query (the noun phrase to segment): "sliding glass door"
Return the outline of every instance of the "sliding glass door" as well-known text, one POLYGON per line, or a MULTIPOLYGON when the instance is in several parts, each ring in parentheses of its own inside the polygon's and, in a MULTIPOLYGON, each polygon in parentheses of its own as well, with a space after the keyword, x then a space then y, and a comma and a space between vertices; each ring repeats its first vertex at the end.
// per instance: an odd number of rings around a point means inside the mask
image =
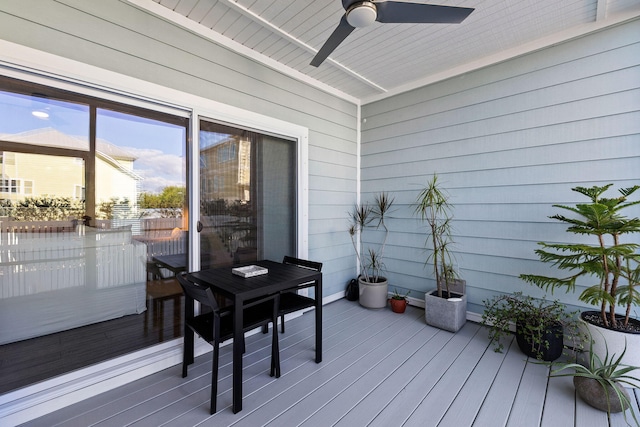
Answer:
POLYGON ((191 125, 186 113, 161 106, 156 110, 110 101, 0 76, 0 198, 0 379, 0 394, 24 386, 182 336, 182 291, 174 276, 189 267, 190 249, 200 252, 200 268, 248 264, 260 259, 282 260, 285 255, 297 255, 297 229, 299 140, 204 120, 198 121, 193 169, 200 174, 187 181, 187 131, 191 125), (199 208, 197 230, 189 230, 189 203, 199 208), (187 182, 199 183, 199 194, 190 193, 187 182))
POLYGON ((200 120, 200 234, 201 268, 250 263, 259 259, 281 260, 283 255, 296 255, 296 141, 234 127, 205 120, 200 120))

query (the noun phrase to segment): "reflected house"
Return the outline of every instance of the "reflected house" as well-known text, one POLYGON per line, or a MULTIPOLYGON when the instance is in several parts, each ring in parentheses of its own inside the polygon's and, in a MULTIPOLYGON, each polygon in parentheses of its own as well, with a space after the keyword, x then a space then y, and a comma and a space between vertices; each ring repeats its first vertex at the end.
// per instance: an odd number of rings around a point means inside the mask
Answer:
MULTIPOLYGON (((30 197, 44 196, 69 197, 76 200, 85 200, 85 168, 84 159, 80 157, 66 157, 15 151, 3 151, 1 165, 3 185, 0 189, 0 198, 15 201, 30 197)), ((96 139, 96 200, 100 203, 108 201, 113 198, 126 199, 135 204, 137 200, 139 185, 143 178, 134 172, 135 156, 123 149, 102 139, 96 139)), ((39 150, 45 147, 68 150, 89 154, 89 143, 81 138, 70 136, 52 128, 46 128, 15 134, 0 134, 0 141, 18 144, 21 150, 28 151, 30 146, 37 146, 39 150)))
POLYGON ((201 217, 206 226, 202 238, 205 251, 215 256, 211 258, 219 266, 231 261, 223 252, 229 253, 235 262, 252 261, 256 259, 256 251, 254 215, 251 209, 251 150, 252 144, 250 140, 242 136, 211 132, 203 134, 201 138, 211 140, 204 143, 200 153, 201 169, 201 201, 209 206, 208 215, 201 217), (225 245, 223 251, 220 245, 225 245))
POLYGON ((236 201, 246 203, 251 200, 249 188, 250 182, 251 142, 243 138, 235 136, 230 136, 201 150, 201 162, 205 165, 216 165, 216 167, 208 167, 204 169, 201 183, 203 200, 224 200, 229 203, 236 201))

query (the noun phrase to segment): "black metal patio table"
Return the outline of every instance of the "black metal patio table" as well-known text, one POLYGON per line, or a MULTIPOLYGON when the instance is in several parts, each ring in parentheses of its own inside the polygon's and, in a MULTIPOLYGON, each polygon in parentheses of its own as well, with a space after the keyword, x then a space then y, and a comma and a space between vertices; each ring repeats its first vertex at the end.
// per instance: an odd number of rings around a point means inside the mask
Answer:
MULTIPOLYGON (((269 269, 267 274, 246 278, 233 274, 231 267, 223 267, 198 271, 188 274, 191 280, 203 286, 209 286, 214 293, 220 294, 234 301, 234 307, 242 307, 244 302, 255 298, 273 294, 314 280, 315 297, 316 301, 315 312, 315 361, 319 364, 322 360, 322 273, 293 265, 289 265, 267 260, 250 263, 269 269)), ((242 371, 243 367, 242 354, 242 347, 243 321, 242 310, 234 310, 233 368, 233 412, 236 413, 242 410, 242 371)))

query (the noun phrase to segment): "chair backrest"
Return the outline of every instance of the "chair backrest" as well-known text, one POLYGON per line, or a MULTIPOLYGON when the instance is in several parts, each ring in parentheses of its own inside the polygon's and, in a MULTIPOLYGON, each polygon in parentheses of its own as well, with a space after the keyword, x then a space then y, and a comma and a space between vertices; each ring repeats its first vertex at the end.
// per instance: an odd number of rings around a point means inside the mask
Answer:
POLYGON ((193 317, 193 300, 197 301, 206 306, 210 307, 214 313, 219 313, 219 307, 211 289, 208 287, 203 287, 189 280, 185 272, 182 272, 176 276, 182 288, 185 295, 186 309, 186 313, 187 317, 193 317))
POLYGON ((284 256, 283 263, 284 264, 296 265, 297 266, 320 272, 322 268, 322 263, 293 257, 289 256, 284 256))

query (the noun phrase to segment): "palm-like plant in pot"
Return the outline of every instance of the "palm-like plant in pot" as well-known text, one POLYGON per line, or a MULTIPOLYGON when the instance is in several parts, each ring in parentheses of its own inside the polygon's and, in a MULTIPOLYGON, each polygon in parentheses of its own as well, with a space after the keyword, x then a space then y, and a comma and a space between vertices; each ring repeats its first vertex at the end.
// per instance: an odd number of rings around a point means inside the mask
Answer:
POLYGON ((640 219, 636 217, 630 218, 624 215, 622 211, 640 203, 627 200, 640 186, 619 189, 620 197, 606 198, 602 196, 613 184, 603 186, 577 187, 571 189, 589 198, 589 202, 573 206, 553 205, 571 213, 571 217, 557 214, 550 217, 569 225, 566 231, 580 235, 593 236, 597 243, 592 245, 581 243, 538 243, 542 248, 535 250, 541 260, 549 263, 561 270, 569 270, 571 274, 560 278, 529 274, 519 276, 524 280, 546 290, 564 289, 568 292, 575 290, 579 279, 596 278, 596 283, 584 289, 579 296, 580 301, 599 307, 599 311, 586 311, 580 314, 584 326, 595 341, 593 351, 602 359, 606 354, 606 344, 614 354, 621 354, 626 344, 629 348, 622 363, 629 365, 640 366, 640 321, 631 317, 633 307, 640 303, 638 280, 640 276, 640 255, 638 249, 637 237, 640 232, 640 219), (623 244, 622 235, 636 240, 623 244))
POLYGON ((430 325, 454 332, 460 329, 466 321, 466 308, 465 281, 458 278, 453 266, 450 248, 453 243, 451 226, 452 218, 452 206, 449 202, 449 193, 439 185, 437 174, 434 174, 418 196, 415 211, 423 221, 427 223, 428 231, 426 242, 427 250, 430 250, 426 262, 431 264, 433 268, 433 276, 436 281, 436 290, 425 293, 425 321, 430 325))
POLYGON ((388 283, 386 278, 381 275, 384 268, 383 257, 388 235, 388 230, 385 220, 394 201, 385 191, 375 195, 373 204, 366 203, 355 206, 350 215, 350 225, 348 230, 352 241, 360 269, 359 284, 359 303, 368 308, 382 308, 387 305, 388 293, 388 283), (381 230, 383 235, 381 243, 377 245, 371 245, 365 248, 363 234, 366 229, 381 230))

